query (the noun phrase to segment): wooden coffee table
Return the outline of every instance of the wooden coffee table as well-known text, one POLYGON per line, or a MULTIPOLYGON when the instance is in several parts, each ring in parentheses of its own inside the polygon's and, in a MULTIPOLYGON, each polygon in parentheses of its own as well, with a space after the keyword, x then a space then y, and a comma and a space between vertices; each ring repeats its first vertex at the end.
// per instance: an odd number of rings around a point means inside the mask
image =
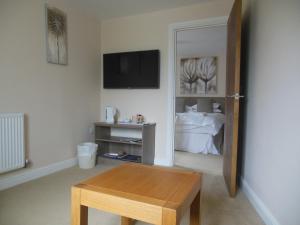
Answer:
POLYGON ((72 196, 71 217, 72 225, 88 225, 88 207, 94 208, 108 212, 121 215, 121 225, 129 225, 133 224, 134 220, 140 220, 149 223, 159 225, 175 225, 179 224, 181 217, 190 206, 190 225, 200 225, 200 203, 201 177, 200 173, 168 168, 131 163, 127 163, 119 166, 113 169, 98 175, 79 184, 72 187, 72 196))

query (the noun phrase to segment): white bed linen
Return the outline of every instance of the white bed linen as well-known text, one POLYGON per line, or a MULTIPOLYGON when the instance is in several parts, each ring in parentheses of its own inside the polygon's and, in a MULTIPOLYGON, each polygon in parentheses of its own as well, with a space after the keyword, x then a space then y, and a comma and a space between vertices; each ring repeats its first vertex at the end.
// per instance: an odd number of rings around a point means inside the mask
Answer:
POLYGON ((215 145, 213 136, 215 136, 220 130, 224 123, 224 114, 218 113, 211 113, 191 112, 186 113, 176 113, 175 140, 175 149, 194 153, 213 154, 217 155, 220 154, 215 145))
POLYGON ((208 134, 202 134, 196 133, 198 134, 192 133, 175 133, 175 149, 178 150, 185 151, 193 153, 197 153, 210 154, 218 155, 220 154, 216 147, 215 146, 213 140, 213 136, 208 134))
POLYGON ((214 127, 210 126, 204 126, 189 124, 176 124, 175 129, 176 129, 176 133, 187 133, 204 134, 209 134, 214 136, 214 135, 218 133, 218 132, 214 127))
POLYGON ((176 128, 185 130, 195 129, 195 133, 198 127, 199 128, 203 128, 204 127, 210 130, 210 134, 215 135, 217 134, 223 125, 225 119, 224 114, 220 113, 212 113, 192 112, 189 112, 185 113, 176 113, 176 128))

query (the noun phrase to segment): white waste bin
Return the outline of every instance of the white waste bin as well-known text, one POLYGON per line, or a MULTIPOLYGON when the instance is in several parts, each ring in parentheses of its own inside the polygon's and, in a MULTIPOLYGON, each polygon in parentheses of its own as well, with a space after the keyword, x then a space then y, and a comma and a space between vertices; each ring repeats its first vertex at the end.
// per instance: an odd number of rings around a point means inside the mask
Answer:
POLYGON ((89 169, 94 167, 95 165, 96 160, 96 156, 98 145, 94 143, 82 143, 77 146, 78 158, 79 163, 79 167, 83 169, 89 169))

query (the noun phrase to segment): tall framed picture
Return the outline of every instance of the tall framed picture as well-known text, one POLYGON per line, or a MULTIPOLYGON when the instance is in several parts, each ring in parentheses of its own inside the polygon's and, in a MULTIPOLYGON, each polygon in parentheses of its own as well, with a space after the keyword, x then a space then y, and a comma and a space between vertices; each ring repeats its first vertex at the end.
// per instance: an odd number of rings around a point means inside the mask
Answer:
POLYGON ((68 61, 68 57, 67 34, 67 19, 66 14, 62 11, 54 7, 52 7, 47 4, 46 5, 46 22, 47 56, 47 61, 50 63, 58 64, 62 65, 66 65, 68 61))
POLYGON ((217 94, 217 56, 204 56, 202 57, 181 58, 179 64, 180 64, 179 69, 178 79, 177 79, 179 91, 179 96, 201 96, 206 95, 217 94))

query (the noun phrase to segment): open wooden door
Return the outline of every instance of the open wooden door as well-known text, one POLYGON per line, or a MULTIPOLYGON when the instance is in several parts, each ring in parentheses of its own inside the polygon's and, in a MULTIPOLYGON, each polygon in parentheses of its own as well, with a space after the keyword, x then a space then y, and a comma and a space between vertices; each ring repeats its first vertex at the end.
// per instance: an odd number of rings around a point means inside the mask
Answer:
POLYGON ((225 119, 224 159, 223 166, 223 173, 228 190, 231 197, 233 197, 236 195, 237 187, 237 165, 238 143, 239 114, 240 97, 240 66, 241 44, 241 9, 241 0, 235 0, 228 22, 227 33, 227 64, 226 87, 225 119))

